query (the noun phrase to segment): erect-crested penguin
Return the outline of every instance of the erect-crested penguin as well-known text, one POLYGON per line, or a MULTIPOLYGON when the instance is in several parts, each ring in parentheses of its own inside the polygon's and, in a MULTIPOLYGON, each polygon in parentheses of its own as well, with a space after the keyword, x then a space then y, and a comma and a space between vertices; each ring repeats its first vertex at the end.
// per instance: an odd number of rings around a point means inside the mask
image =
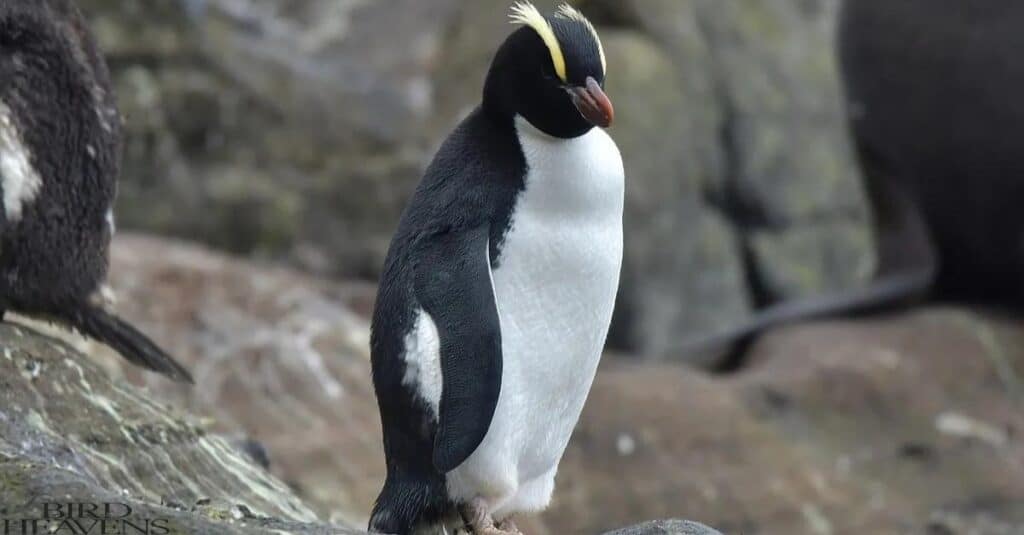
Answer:
POLYGON ((71 0, 3 0, 0 4, 0 195, 0 314, 9 311, 63 324, 110 346, 131 362, 182 381, 192 381, 187 371, 141 333, 103 308, 104 283, 108 266, 108 248, 114 224, 112 210, 120 164, 121 126, 104 61, 81 15, 71 0))
POLYGON ((594 26, 567 4, 547 18, 529 3, 519 2, 512 9, 513 22, 521 25, 500 47, 488 72, 481 104, 449 136, 430 165, 404 213, 386 259, 373 318, 372 345, 373 377, 383 424, 387 477, 370 520, 371 531, 406 534, 443 526, 460 516, 478 534, 515 533, 512 514, 544 510, 551 499, 556 471, 591 386, 606 337, 616 295, 622 257, 623 165, 617 146, 601 128, 611 124, 614 110, 603 90, 606 57, 594 26))

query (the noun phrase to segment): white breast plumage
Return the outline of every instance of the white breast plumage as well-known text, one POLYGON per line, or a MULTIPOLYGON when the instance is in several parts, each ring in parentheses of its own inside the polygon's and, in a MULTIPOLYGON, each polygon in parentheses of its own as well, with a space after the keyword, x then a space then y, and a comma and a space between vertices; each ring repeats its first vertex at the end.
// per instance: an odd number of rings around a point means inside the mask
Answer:
POLYGON ((550 501, 556 469, 587 397, 604 344, 617 291, 622 254, 622 222, 624 178, 621 156, 613 141, 604 131, 596 128, 582 137, 567 140, 550 137, 519 117, 516 123, 519 139, 529 168, 524 191, 519 195, 492 279, 502 331, 503 371, 501 392, 493 420, 484 441, 468 459, 447 476, 450 496, 468 499, 481 495, 490 502, 495 515, 541 510, 550 501))

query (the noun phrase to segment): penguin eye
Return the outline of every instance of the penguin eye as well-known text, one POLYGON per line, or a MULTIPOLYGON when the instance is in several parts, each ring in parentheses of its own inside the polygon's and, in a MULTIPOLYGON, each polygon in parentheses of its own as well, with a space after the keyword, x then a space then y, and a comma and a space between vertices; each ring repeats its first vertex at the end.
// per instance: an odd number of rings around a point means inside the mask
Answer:
POLYGON ((545 84, 549 84, 562 87, 568 84, 557 74, 552 64, 549 61, 542 64, 541 72, 541 76, 545 84))

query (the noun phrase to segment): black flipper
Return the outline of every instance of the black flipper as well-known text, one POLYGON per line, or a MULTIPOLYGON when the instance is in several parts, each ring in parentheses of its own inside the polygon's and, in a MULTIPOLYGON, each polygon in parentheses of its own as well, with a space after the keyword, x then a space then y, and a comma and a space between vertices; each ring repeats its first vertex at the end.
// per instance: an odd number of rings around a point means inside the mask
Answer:
POLYGON ((744 324, 729 331, 685 342, 681 350, 682 354, 730 353, 724 368, 734 367, 751 341, 760 333, 770 328, 799 321, 841 315, 861 314, 892 308, 926 296, 931 288, 937 275, 939 262, 933 241, 918 207, 901 187, 896 166, 883 160, 878 153, 861 143, 858 148, 869 199, 874 210, 878 268, 874 277, 866 286, 808 298, 779 303, 765 308, 744 324))
POLYGON ((436 325, 440 341, 440 356, 443 382, 440 404, 438 427, 434 442, 433 464, 440 473, 450 472, 474 452, 489 429, 500 391, 502 372, 501 331, 490 274, 489 230, 485 225, 467 230, 451 231, 436 235, 422 243, 415 269, 415 289, 417 300, 436 325))
POLYGON ((109 346, 131 363, 167 376, 176 381, 190 383, 194 382, 191 373, 165 352, 145 335, 123 320, 97 307, 86 305, 73 310, 62 312, 58 317, 83 334, 109 346))

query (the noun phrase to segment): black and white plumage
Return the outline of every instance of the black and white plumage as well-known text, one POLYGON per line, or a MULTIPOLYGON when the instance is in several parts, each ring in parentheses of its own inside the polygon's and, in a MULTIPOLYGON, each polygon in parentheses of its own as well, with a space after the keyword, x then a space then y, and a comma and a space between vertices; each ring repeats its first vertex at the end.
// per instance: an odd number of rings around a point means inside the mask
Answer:
POLYGON ((10 311, 65 325, 114 348, 129 361, 179 380, 191 381, 188 372, 140 332, 103 308, 109 244, 114 228, 112 208, 120 166, 121 124, 111 89, 107 68, 79 11, 71 0, 3 0, 0 4, 0 191, 3 201, 0 216, 0 311, 10 311))
POLYGON ((528 3, 513 7, 513 20, 523 25, 500 46, 487 77, 482 105, 469 115, 444 142, 406 209, 387 256, 374 313, 372 339, 373 376, 382 419, 388 475, 369 524, 372 531, 403 534, 427 531, 462 516, 478 534, 515 532, 508 520, 516 513, 543 510, 550 501, 558 465, 592 383, 608 329, 621 266, 624 175, 619 149, 602 129, 613 120, 612 106, 604 93, 605 59, 597 33, 581 14, 564 5, 554 17, 544 17, 528 3))

